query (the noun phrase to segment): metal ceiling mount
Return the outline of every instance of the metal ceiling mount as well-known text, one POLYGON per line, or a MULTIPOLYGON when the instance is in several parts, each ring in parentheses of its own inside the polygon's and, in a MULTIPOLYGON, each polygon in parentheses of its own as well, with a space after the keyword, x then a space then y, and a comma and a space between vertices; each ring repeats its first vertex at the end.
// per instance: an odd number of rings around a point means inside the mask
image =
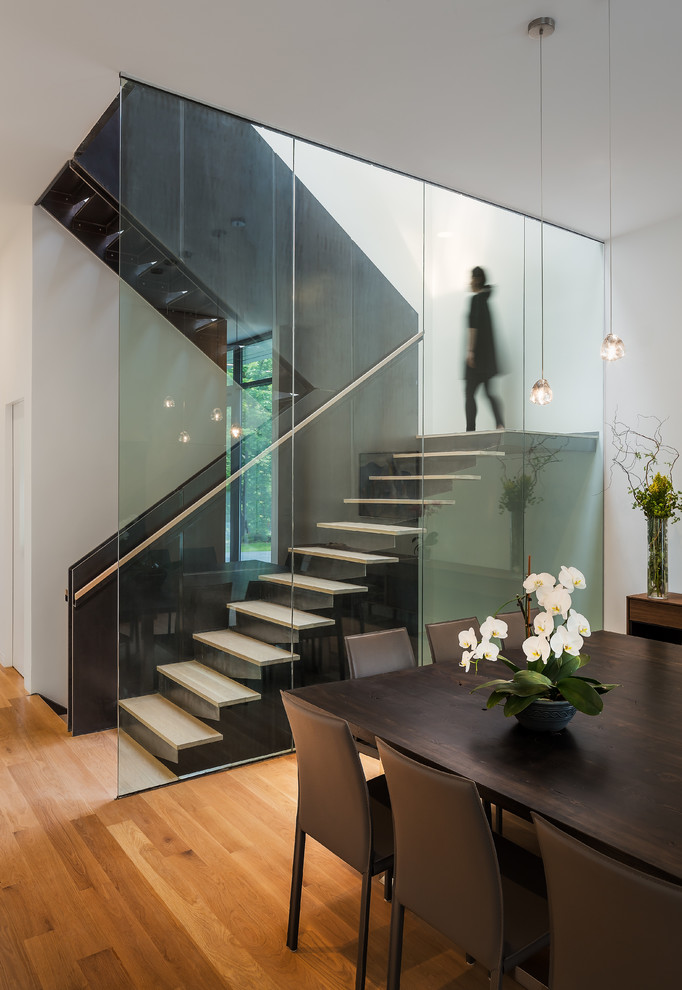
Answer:
POLYGON ((550 17, 538 17, 528 23, 528 35, 533 39, 548 37, 555 32, 555 20, 550 17))

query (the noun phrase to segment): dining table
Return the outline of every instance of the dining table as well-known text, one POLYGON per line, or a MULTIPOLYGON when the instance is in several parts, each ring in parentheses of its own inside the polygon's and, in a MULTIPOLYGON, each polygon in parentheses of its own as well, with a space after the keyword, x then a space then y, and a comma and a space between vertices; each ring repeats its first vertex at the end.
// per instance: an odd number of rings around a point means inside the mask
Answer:
POLYGON ((489 679, 513 675, 501 662, 482 661, 477 672, 466 672, 456 660, 430 664, 359 679, 310 684, 292 692, 320 709, 344 719, 356 737, 371 743, 378 737, 424 763, 474 779, 483 798, 527 818, 534 811, 593 846, 637 867, 682 885, 682 646, 606 631, 596 631, 582 647, 592 658, 584 674, 618 686, 603 696, 603 711, 594 717, 577 712, 567 728, 559 732, 531 732, 504 714, 502 706, 486 709, 488 690, 471 691, 489 679))

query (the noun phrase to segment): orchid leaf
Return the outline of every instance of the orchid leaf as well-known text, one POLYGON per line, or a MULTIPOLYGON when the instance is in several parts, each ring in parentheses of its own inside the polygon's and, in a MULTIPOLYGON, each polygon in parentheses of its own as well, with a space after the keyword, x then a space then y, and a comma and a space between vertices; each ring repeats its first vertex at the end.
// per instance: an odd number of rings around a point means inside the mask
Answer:
POLYGON ((535 700, 534 696, 523 697, 521 696, 509 696, 505 704, 504 711, 505 716, 508 717, 515 715, 526 708, 535 700))
POLYGON ((555 680, 558 681, 572 675, 579 669, 581 665, 579 656, 568 655, 564 654, 564 658, 561 660, 559 669, 556 676, 555 680))
POLYGON ((564 698, 572 704, 580 711, 588 715, 597 715, 603 710, 603 703, 595 688, 579 677, 567 677, 557 683, 556 687, 564 698))
POLYGON ((521 668, 516 664, 512 661, 507 658, 502 656, 498 656, 498 660, 502 661, 508 668, 514 672, 518 672, 521 668))
POLYGON ((548 688, 553 688, 552 681, 543 674, 536 671, 528 670, 524 671, 522 670, 514 675, 513 682, 516 689, 513 693, 521 696, 536 695, 546 693, 548 688))
POLYGON ((488 710, 494 707, 505 699, 507 695, 497 691, 493 691, 489 697, 486 706, 488 710))

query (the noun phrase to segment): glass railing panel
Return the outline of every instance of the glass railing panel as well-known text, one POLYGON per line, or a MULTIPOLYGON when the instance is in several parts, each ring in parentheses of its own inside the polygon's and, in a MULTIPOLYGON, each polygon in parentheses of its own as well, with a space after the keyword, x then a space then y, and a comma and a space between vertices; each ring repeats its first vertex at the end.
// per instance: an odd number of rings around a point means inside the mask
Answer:
POLYGON ((302 658, 293 670, 299 684, 347 677, 343 636, 405 625, 418 655, 420 626, 419 543, 422 509, 422 482, 413 478, 419 461, 418 424, 418 396, 414 385, 419 362, 419 346, 416 342, 345 397, 328 407, 295 434, 294 449, 294 553, 295 607, 306 611, 311 626, 300 630, 297 650, 302 658))
MULTIPOLYGON (((293 366, 282 372, 281 351, 291 354, 291 261, 292 171, 283 161, 286 141, 277 150, 247 123, 136 83, 124 83, 121 123, 121 201, 127 227, 122 236, 121 267, 130 285, 121 284, 120 371, 120 554, 133 554, 121 566, 120 656, 121 790, 131 789, 288 749, 291 742, 279 706, 279 688, 291 684, 291 630, 234 607, 261 596, 259 576, 280 566, 272 553, 283 527, 279 517, 279 438, 291 427, 293 366), (169 723, 168 732, 154 721, 157 717, 175 720, 191 715, 189 747, 178 744, 169 723), (176 512, 167 518, 171 498, 176 512)), ((285 500, 285 528, 290 522, 290 497, 285 500)))
POLYGON ((296 304, 295 365, 299 383, 296 407, 296 423, 311 413, 419 332, 423 289, 423 183, 298 140, 295 145, 296 201, 296 304))
POLYGON ((547 571, 557 578, 562 565, 576 567, 585 575, 587 588, 574 594, 575 608, 588 619, 593 629, 602 628, 603 607, 603 457, 601 432, 597 429, 592 432, 556 435, 527 433, 525 437, 524 472, 528 480, 526 491, 524 544, 524 561, 530 554, 533 572, 547 571))
MULTIPOLYGON (((506 429, 523 428, 524 402, 523 370, 524 294, 524 218, 509 211, 448 190, 427 185, 425 204, 426 225, 425 336, 424 391, 425 431, 431 434, 460 433, 467 429, 465 409, 468 380, 477 411, 471 414, 469 426, 478 431, 494 430, 499 424, 486 394, 486 384, 497 399, 506 429), (478 343, 480 369, 468 361, 470 316, 475 299, 478 314, 480 303, 489 322, 488 334, 484 339, 483 328, 478 343), (488 288, 480 296, 472 294, 471 277, 475 266, 483 270, 488 288)), ((483 317, 474 315, 474 322, 483 317)))

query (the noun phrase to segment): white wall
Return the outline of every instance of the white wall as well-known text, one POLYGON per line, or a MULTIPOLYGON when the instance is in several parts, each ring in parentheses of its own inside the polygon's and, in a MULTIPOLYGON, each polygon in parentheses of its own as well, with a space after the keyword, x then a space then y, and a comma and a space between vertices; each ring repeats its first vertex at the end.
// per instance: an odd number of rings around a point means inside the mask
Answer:
POLYGON ((67 700, 67 607, 64 598, 69 566, 117 530, 118 394, 118 277, 38 207, 34 209, 32 432, 32 492, 31 525, 33 547, 31 601, 32 647, 32 675, 30 689, 64 705, 67 700))
POLYGON ((30 527, 29 508, 31 495, 30 456, 31 391, 30 372, 31 367, 32 279, 32 208, 27 206, 9 207, 3 203, 3 216, 13 233, 0 257, 0 354, 0 408, 3 412, 0 435, 0 663, 11 666, 12 658, 12 486, 11 404, 23 399, 25 404, 25 475, 26 561, 24 587, 25 611, 24 647, 26 659, 27 687, 30 683, 30 660, 31 648, 28 605, 30 590, 30 527))
MULTIPOLYGON (((625 632, 625 595, 646 592, 646 522, 641 512, 632 508, 622 471, 610 475, 612 452, 609 425, 616 411, 620 420, 636 428, 638 415, 659 417, 664 420, 663 437, 665 442, 682 452, 682 416, 680 364, 682 360, 679 290, 682 267, 682 217, 678 217, 614 240, 613 249, 613 328, 626 342, 625 358, 605 367, 605 628, 625 632)), ((682 522, 669 527, 669 582, 671 591, 682 591, 682 522)), ((682 488, 682 462, 672 474, 677 489, 682 488)))

